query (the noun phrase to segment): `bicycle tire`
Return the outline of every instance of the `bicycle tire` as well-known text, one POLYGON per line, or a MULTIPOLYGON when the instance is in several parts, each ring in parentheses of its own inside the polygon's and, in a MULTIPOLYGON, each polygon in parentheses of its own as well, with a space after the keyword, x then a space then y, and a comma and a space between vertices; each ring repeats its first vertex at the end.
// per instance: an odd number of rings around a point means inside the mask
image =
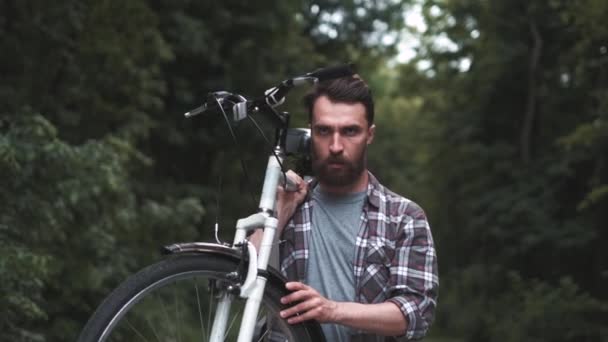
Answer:
MULTIPOLYGON (((83 329, 79 337, 78 342, 133 341, 205 341, 209 334, 210 324, 213 320, 213 306, 217 296, 214 290, 219 282, 225 281, 225 275, 236 270, 238 266, 238 259, 228 257, 218 254, 178 254, 145 268, 130 277, 110 294, 95 311, 83 329)), ((288 293, 285 288, 269 281, 266 286, 261 308, 261 314, 272 317, 267 321, 272 322, 273 329, 261 328, 254 340, 264 341, 269 340, 274 341, 276 336, 281 336, 280 341, 325 341, 319 326, 316 322, 307 322, 291 326, 276 314, 287 306, 280 304, 280 298, 288 293)), ((239 324, 233 324, 238 321, 239 312, 244 305, 244 301, 235 295, 232 307, 229 329, 225 337, 226 341, 236 341, 239 324)))

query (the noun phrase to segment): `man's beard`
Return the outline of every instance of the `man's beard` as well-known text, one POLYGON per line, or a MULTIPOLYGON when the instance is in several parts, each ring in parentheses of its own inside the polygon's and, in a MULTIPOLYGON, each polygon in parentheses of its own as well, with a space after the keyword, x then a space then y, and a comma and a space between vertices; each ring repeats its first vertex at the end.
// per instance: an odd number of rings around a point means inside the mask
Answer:
POLYGON ((347 161, 340 157, 331 157, 331 156, 324 160, 318 160, 313 153, 312 168, 314 174, 321 183, 331 186, 347 186, 355 183, 365 168, 365 159, 364 154, 355 160, 353 161, 347 161), (342 165, 342 168, 338 169, 331 169, 329 165, 332 163, 338 163, 342 165))

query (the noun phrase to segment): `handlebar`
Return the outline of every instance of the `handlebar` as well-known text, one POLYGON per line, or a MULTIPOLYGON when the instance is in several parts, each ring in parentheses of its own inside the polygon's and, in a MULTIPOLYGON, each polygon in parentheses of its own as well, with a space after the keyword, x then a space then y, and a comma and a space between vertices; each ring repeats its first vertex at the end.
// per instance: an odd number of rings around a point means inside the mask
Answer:
POLYGON ((323 81, 338 78, 349 76, 355 74, 355 67, 353 63, 348 64, 335 66, 319 69, 305 75, 308 77, 316 78, 319 81, 323 81))
MULTIPOLYGON (((355 74, 355 67, 353 63, 318 69, 300 76, 285 80, 278 85, 265 91, 264 95, 261 99, 253 100, 247 100, 244 96, 223 91, 219 91, 208 93, 206 101, 200 106, 184 114, 188 118, 212 110, 221 110, 227 113, 232 113, 233 121, 239 121, 246 118, 250 113, 277 107, 283 103, 288 92, 295 86, 349 76, 355 74)), ((276 113, 272 109, 271 112, 276 113)))
MULTIPOLYGON (((277 162, 283 177, 281 181, 286 191, 294 191, 298 189, 293 181, 287 177, 285 170, 282 164, 283 157, 290 155, 297 155, 304 156, 304 160, 309 160, 310 148, 310 129, 289 129, 289 113, 279 112, 274 109, 283 103, 286 95, 293 87, 343 77, 355 75, 355 68, 353 64, 347 64, 318 69, 300 76, 285 80, 275 87, 266 90, 261 98, 250 100, 243 96, 225 91, 210 92, 202 105, 186 113, 185 117, 190 117, 210 111, 219 112, 223 115, 236 146, 239 147, 236 135, 231 125, 229 115, 231 115, 234 122, 249 118, 270 146, 273 155, 277 162), (267 139, 262 130, 251 115, 260 112, 271 116, 275 125, 275 141, 274 145, 267 139)), ((240 160, 246 178, 247 172, 243 159, 240 160)), ((261 203, 260 208, 266 208, 261 203)))

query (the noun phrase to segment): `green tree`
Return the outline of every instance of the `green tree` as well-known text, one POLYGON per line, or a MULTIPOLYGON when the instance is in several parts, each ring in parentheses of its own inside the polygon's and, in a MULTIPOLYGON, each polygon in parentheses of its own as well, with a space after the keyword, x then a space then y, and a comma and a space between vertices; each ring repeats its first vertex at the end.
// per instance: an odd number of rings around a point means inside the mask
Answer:
POLYGON ((160 76, 160 62, 171 58, 171 54, 156 28, 155 15, 144 2, 121 3, 116 1, 94 2, 61 1, 57 3, 4 1, 0 15, 0 40, 3 77, 0 87, 0 101, 6 105, 2 110, 2 181, 1 194, 4 205, 0 210, 3 260, 0 275, 3 285, 2 309, 8 313, 2 320, 1 340, 73 340, 95 306, 128 273, 141 267, 152 258, 159 245, 171 241, 195 238, 196 226, 203 213, 202 204, 191 196, 150 196, 140 179, 152 169, 154 161, 141 153, 136 145, 154 125, 150 113, 161 109, 164 83, 160 76))
POLYGON ((424 183, 415 187, 423 205, 427 202, 439 253, 442 288, 435 334, 468 340, 518 340, 561 341, 606 340, 608 336, 603 324, 608 314, 604 290, 608 257, 600 242, 606 240, 606 151, 605 100, 600 100, 606 89, 606 32, 596 24, 608 15, 605 4, 599 2, 533 1, 428 1, 422 6, 428 29, 420 35, 422 43, 417 58, 402 67, 397 89, 403 94, 403 101, 402 110, 421 121, 414 126, 430 130, 425 132, 407 130, 419 146, 419 158, 410 158, 404 166, 426 174, 417 178, 424 183))
POLYGON ((41 116, 22 112, 19 118, 4 125, 0 140, 0 152, 3 174, 0 196, 4 204, 0 216, 3 259, 0 278, 3 288, 3 307, 8 307, 8 316, 2 320, 2 337, 13 340, 36 340, 43 336, 53 339, 74 339, 82 318, 93 310, 91 299, 104 294, 130 271, 139 267, 145 250, 156 247, 156 238, 194 237, 195 226, 202 213, 201 205, 194 199, 166 200, 159 202, 149 199, 138 199, 130 179, 131 170, 145 167, 146 159, 129 145, 116 137, 108 136, 101 140, 73 146, 59 139, 57 129, 41 116), (182 228, 178 231, 167 229, 174 225, 182 228), (40 322, 46 322, 41 330, 40 322))
MULTIPOLYGON (((242 1, 96 1, 0 1, 0 73, 1 122, 0 133, 0 196, 4 204, 0 210, 0 250, 5 256, 0 263, 0 289, 9 295, 0 299, 5 315, 0 322, 0 340, 73 340, 101 299, 127 275, 156 258, 159 245, 186 240, 209 239, 212 225, 218 215, 224 236, 229 235, 235 218, 253 209, 254 201, 241 194, 260 185, 242 182, 238 150, 234 148, 221 117, 200 117, 186 121, 180 114, 199 105, 209 91, 224 89, 256 96, 285 77, 326 65, 354 59, 368 71, 389 50, 368 37, 386 19, 388 31, 394 24, 395 6, 366 5, 367 15, 356 15, 356 2, 320 3, 313 14, 313 3, 265 1, 253 3, 242 1), (337 37, 315 27, 327 22, 325 13, 338 12, 342 15, 337 37), (221 175, 224 183, 221 212, 215 206, 217 183, 221 175)), ((256 161, 264 143, 249 122, 235 127, 246 141, 241 148, 244 161, 256 161)), ((253 163, 249 171, 253 178, 261 173, 263 166, 253 163)), ((273 132, 261 118, 262 128, 273 132)))

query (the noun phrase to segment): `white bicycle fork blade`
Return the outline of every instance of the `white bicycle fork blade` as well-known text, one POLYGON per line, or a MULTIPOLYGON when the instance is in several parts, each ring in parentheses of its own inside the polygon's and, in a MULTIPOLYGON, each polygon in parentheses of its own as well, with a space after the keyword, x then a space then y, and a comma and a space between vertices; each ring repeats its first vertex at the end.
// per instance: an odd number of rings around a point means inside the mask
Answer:
POLYGON ((246 303, 237 342, 251 342, 255 328, 256 320, 258 314, 266 283, 266 279, 262 277, 258 277, 256 280, 256 284, 246 303))
POLYGON ((220 342, 224 341, 224 339, 232 301, 232 296, 224 292, 221 297, 216 310, 213 326, 210 338, 210 342, 220 342))

